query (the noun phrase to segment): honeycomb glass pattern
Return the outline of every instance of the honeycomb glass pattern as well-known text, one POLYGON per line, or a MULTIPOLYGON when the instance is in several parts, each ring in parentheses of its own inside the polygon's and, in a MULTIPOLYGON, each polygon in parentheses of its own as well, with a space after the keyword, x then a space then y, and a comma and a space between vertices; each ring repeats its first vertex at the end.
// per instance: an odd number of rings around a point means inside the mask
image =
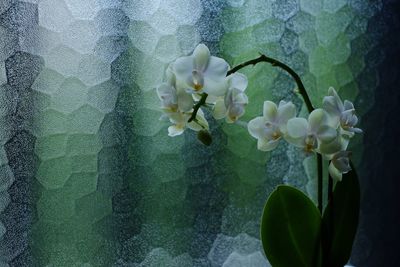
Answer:
MULTIPOLYGON (((341 96, 354 101, 359 108, 362 127, 372 130, 377 117, 367 120, 373 109, 385 116, 391 111, 377 108, 375 93, 380 87, 381 67, 386 50, 381 48, 399 16, 393 11, 394 1, 328 0, 139 0, 0 0, 0 266, 157 266, 236 267, 243 266, 268 267, 259 238, 259 221, 266 198, 279 183, 292 184, 315 198, 315 159, 306 159, 294 148, 283 144, 271 153, 260 152, 245 128, 216 121, 207 113, 214 142, 209 148, 197 142, 195 133, 188 131, 182 136, 171 138, 167 136, 167 124, 160 122, 159 101, 154 89, 162 80, 167 65, 177 57, 189 54, 199 42, 207 44, 213 54, 224 57, 232 66, 256 57, 261 52, 285 62, 300 74, 315 106, 320 103, 329 86, 337 88, 341 96)), ((271 66, 259 64, 242 70, 249 78, 248 92, 250 103, 243 118, 247 121, 260 114, 263 100, 290 100, 298 106, 300 114, 307 114, 290 76, 271 66)), ((367 233, 368 225, 362 221, 352 259, 355 266, 369 266, 375 239, 367 233)), ((351 145, 356 163, 364 166, 369 163, 361 161, 372 148, 360 137, 351 145)))

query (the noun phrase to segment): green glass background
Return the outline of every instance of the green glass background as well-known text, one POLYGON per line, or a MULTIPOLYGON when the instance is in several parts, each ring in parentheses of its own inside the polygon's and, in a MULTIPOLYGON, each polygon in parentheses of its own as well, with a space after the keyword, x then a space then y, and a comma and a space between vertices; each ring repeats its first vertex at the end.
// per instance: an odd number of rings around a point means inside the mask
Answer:
MULTIPOLYGON (((380 18, 388 7, 381 1, 339 0, 228 0, 224 1, 184 0, 117 1, 107 0, 36 0, 23 1, 3 0, 0 4, 0 149, 0 255, 1 265, 18 266, 268 266, 264 259, 259 238, 259 220, 265 200, 276 185, 283 183, 294 185, 315 198, 315 158, 307 159, 293 147, 282 144, 272 153, 260 152, 245 128, 215 121, 208 115, 214 141, 211 147, 202 146, 196 139, 195 133, 188 131, 182 136, 171 138, 167 136, 167 124, 160 122, 159 102, 154 89, 162 80, 165 67, 177 57, 189 54, 200 41, 208 45, 213 54, 223 57, 233 66, 264 53, 293 67, 301 76, 314 105, 318 107, 329 86, 335 87, 341 96, 355 102, 363 126, 368 112, 374 105, 374 93, 378 85, 377 67, 385 54, 377 48, 388 26, 380 18)), ((243 120, 248 120, 261 114, 263 101, 291 100, 298 106, 300 114, 307 115, 301 99, 294 91, 296 85, 287 74, 268 65, 260 64, 243 70, 249 79, 248 95, 250 102, 243 120)), ((363 136, 352 141, 353 157, 358 164, 363 157, 363 136)))

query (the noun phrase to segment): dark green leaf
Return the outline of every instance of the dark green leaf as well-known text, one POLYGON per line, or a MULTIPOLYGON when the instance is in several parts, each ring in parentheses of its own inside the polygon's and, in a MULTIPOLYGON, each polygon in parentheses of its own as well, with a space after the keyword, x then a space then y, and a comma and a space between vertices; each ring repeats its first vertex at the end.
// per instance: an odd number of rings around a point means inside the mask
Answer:
POLYGON ((348 261, 350 257, 353 244, 358 225, 360 201, 360 189, 357 175, 353 167, 353 170, 343 176, 342 181, 337 183, 334 190, 332 199, 333 201, 329 202, 323 214, 323 252, 324 266, 335 267, 343 267, 348 261))
POLYGON ((277 267, 308 267, 319 266, 321 219, 320 213, 313 202, 302 192, 290 186, 278 186, 276 190, 270 195, 264 208, 261 225, 261 237, 265 253, 272 266, 277 267))

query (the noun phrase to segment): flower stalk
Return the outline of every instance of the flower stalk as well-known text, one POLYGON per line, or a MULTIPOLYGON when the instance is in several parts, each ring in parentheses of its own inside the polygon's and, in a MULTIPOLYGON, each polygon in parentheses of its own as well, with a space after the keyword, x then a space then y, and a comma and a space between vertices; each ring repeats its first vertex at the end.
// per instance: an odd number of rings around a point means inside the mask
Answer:
MULTIPOLYGON (((292 77, 296 83, 299 93, 302 97, 309 113, 314 112, 314 108, 299 75, 291 68, 287 65, 275 59, 268 57, 262 53, 259 57, 242 63, 234 67, 227 72, 227 76, 232 74, 247 66, 252 65, 254 66, 259 63, 263 62, 271 64, 273 67, 277 67, 282 69, 288 73, 292 77)), ((322 155, 317 153, 317 160, 318 176, 317 180, 318 202, 318 208, 321 213, 323 208, 323 189, 322 191, 323 183, 323 164, 322 155)), ((188 121, 189 122, 193 121, 196 116, 197 112, 201 106, 205 105, 208 95, 207 93, 203 93, 200 100, 193 106, 193 112, 191 116, 188 121)))

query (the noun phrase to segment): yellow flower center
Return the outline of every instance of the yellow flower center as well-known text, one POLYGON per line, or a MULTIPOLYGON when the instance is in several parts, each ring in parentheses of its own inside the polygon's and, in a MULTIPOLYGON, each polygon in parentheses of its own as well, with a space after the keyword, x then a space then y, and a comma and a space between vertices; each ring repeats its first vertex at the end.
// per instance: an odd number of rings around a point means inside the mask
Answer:
POLYGON ((195 91, 198 91, 202 89, 203 87, 204 86, 198 83, 195 83, 194 86, 195 91))
POLYGON ((177 105, 173 105, 173 106, 166 107, 165 110, 171 112, 177 112, 178 110, 178 106, 177 105))
POLYGON ((272 139, 275 140, 279 139, 281 136, 282 135, 278 132, 274 132, 272 135, 272 139))
POLYGON ((311 152, 313 149, 313 145, 311 144, 306 144, 305 149, 306 152, 311 152))

